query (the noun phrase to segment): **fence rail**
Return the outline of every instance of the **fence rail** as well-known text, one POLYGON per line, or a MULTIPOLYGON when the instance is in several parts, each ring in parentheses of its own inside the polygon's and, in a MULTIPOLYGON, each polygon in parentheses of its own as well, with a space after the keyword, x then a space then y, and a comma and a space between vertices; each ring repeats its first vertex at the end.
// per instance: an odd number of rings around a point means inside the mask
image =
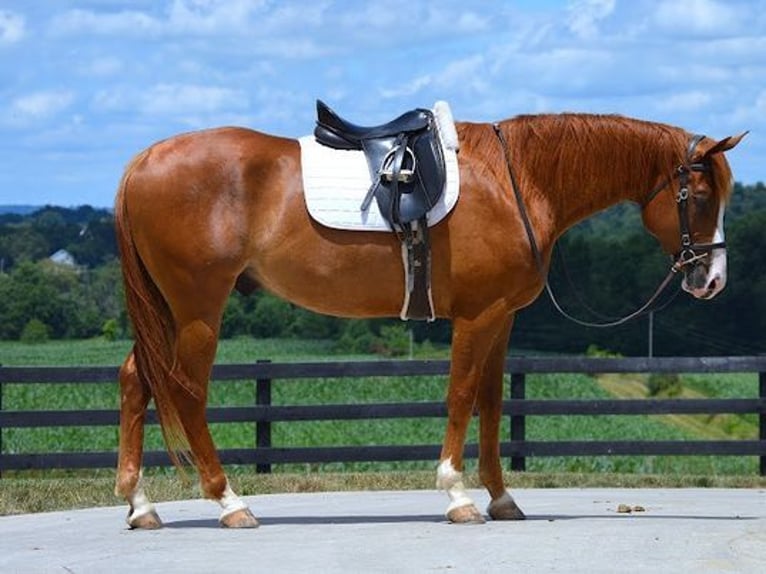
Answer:
MULTIPOLYGON (((510 436, 501 443, 501 456, 510 458, 511 469, 525 470, 527 457, 622 455, 733 455, 756 456, 760 458, 760 474, 766 476, 766 356, 747 357, 629 358, 595 358, 577 357, 535 358, 517 357, 506 360, 505 372, 511 376, 510 397, 503 402, 503 415, 510 417, 510 436), (531 400, 525 398, 526 375, 544 373, 759 373, 759 394, 757 398, 699 399, 531 400), (597 415, 700 414, 759 414, 759 438, 751 440, 637 441, 532 441, 526 439, 526 416, 597 415)), ((272 465, 290 463, 410 461, 439 458, 440 445, 349 446, 284 448, 271 445, 271 426, 274 422, 432 417, 444 417, 447 411, 443 402, 314 405, 297 406, 272 404, 272 386, 284 380, 329 378, 400 377, 420 375, 446 376, 449 371, 449 362, 441 360, 418 360, 414 361, 383 361, 272 363, 267 361, 245 364, 215 366, 212 381, 256 380, 256 397, 253 406, 208 408, 208 422, 247 422, 255 424, 255 448, 223 449, 219 453, 224 464, 252 464, 260 472, 271 472, 272 465)), ((119 414, 117 410, 17 411, 3 410, 2 391, 4 384, 113 383, 117 377, 117 367, 0 367, 0 470, 110 467, 116 464, 116 452, 50 453, 5 453, 2 448, 2 429, 79 426, 113 426, 118 424, 119 414)), ((145 452, 145 466, 164 466, 171 463, 165 452, 145 452)), ((465 455, 471 459, 477 456, 477 445, 468 444, 465 455)), ((150 410, 148 422, 156 425, 156 415, 150 410)))

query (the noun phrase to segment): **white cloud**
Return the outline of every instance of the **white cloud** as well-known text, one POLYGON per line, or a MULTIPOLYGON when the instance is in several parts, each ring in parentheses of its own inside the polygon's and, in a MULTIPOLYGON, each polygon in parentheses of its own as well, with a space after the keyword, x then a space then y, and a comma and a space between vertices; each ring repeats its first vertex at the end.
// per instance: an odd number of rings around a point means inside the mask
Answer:
POLYGON ((426 74, 406 81, 398 84, 396 88, 390 88, 382 89, 380 94, 382 98, 389 99, 411 96, 422 91, 433 83, 431 75, 426 74))
POLYGON ((698 90, 684 91, 672 94, 665 95, 658 101, 657 108, 664 111, 692 112, 698 110, 702 110, 709 106, 714 100, 713 96, 709 92, 705 92, 698 90))
POLYGON ((76 96, 70 91, 62 90, 36 92, 18 97, 11 102, 5 117, 6 123, 14 125, 22 125, 52 117, 71 106, 76 96))
POLYGON ((250 104, 245 92, 224 87, 194 84, 180 84, 164 83, 151 86, 144 90, 127 89, 123 87, 100 91, 95 94, 93 100, 93 108, 100 112, 120 112, 139 113, 146 116, 174 118, 183 120, 189 117, 197 117, 214 114, 246 110, 250 104))
POLYGON ((54 34, 63 35, 93 34, 100 35, 133 35, 159 32, 161 27, 160 22, 151 16, 140 11, 128 10, 111 13, 98 13, 91 11, 79 9, 74 9, 55 16, 51 22, 51 28, 54 34))
POLYGON ((259 0, 174 0, 169 10, 168 19, 168 27, 174 32, 186 32, 202 34, 213 33, 240 28, 249 24, 251 14, 265 5, 265 1, 259 0))
POLYGON ((717 0, 665 0, 659 4, 655 16, 656 23, 662 28, 677 30, 680 36, 688 36, 689 33, 696 34, 721 33, 721 32, 738 28, 741 20, 740 14, 742 6, 736 8, 730 4, 726 4, 717 0))
POLYGON ((90 61, 84 62, 78 66, 78 72, 86 76, 101 77, 107 77, 112 76, 120 72, 123 68, 123 63, 121 59, 111 56, 105 56, 103 57, 98 57, 90 61))
POLYGON ((243 34, 256 38, 286 30, 304 31, 307 25, 317 26, 325 7, 322 2, 299 6, 274 4, 265 0, 172 0, 161 13, 131 9, 111 12, 80 9, 73 9, 57 15, 52 19, 51 28, 54 33, 61 35, 72 35, 85 34, 104 35, 119 34, 131 36, 140 35, 191 35, 195 36, 243 34))
POLYGON ((488 19, 474 12, 470 12, 461 13, 457 19, 455 25, 456 29, 462 32, 476 32, 486 30, 489 26, 488 19))
POLYGON ((598 31, 598 23, 612 14, 615 8, 616 0, 575 0, 568 5, 569 19, 569 29, 577 36, 581 38, 589 38, 595 36, 598 31))
POLYGON ((21 40, 25 35, 25 20, 23 16, 6 10, 0 10, 0 45, 7 44, 12 44, 21 40))
POLYGON ((248 101, 245 94, 236 90, 214 86, 209 86, 189 84, 160 84, 152 88, 149 92, 142 96, 142 110, 148 114, 172 114, 207 113, 234 108, 242 109, 247 107, 248 101))

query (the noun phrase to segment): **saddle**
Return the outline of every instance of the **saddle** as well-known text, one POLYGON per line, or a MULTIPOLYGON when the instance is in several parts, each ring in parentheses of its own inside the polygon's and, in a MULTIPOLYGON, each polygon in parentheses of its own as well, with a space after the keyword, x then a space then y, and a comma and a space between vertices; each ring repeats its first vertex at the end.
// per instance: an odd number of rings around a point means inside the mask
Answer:
POLYGON ((406 232, 406 224, 422 219, 443 194, 446 179, 445 165, 442 148, 439 141, 433 112, 425 109, 417 109, 406 112, 388 123, 370 127, 359 126, 341 118, 323 102, 317 100, 317 123, 313 134, 319 143, 333 148, 363 150, 367 161, 372 184, 360 207, 365 212, 374 197, 381 213, 395 231, 406 232))
POLYGON ((364 151, 370 175, 371 185, 360 206, 361 211, 366 211, 375 198, 381 213, 402 242, 405 273, 405 300, 401 315, 401 319, 424 319, 431 320, 435 318, 430 289, 430 245, 428 235, 427 214, 439 200, 444 191, 446 180, 445 162, 436 120, 432 111, 418 108, 407 112, 386 123, 375 126, 360 126, 341 118, 322 101, 317 100, 317 120, 314 135, 319 143, 336 149, 364 151))

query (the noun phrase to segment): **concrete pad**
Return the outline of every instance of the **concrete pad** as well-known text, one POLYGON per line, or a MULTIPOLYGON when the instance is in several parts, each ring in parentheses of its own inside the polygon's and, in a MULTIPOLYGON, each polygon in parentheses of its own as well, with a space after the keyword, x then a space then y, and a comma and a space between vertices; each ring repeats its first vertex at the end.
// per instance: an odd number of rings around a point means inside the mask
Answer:
MULTIPOLYGON (((650 572, 654 573, 711 572, 765 573, 766 569, 766 490, 748 489, 523 489, 512 492, 529 519, 519 522, 489 522, 485 525, 459 526, 447 524, 442 514, 447 504, 446 496, 435 491, 357 492, 267 495, 244 498, 263 525, 257 530, 233 531, 218 528, 218 506, 206 500, 159 503, 157 507, 166 527, 157 531, 129 531, 124 522, 127 506, 16 516, 0 517, 0 573, 222 572, 356 573, 459 572, 650 572), (630 514, 617 512, 620 504, 631 508, 630 514)), ((485 491, 470 491, 482 508, 489 502, 485 491)))

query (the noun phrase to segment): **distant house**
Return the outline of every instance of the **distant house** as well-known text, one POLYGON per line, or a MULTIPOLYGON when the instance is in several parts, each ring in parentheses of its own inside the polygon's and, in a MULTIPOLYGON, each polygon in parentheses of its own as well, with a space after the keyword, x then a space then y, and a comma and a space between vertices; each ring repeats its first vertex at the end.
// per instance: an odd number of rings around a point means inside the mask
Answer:
POLYGON ((64 249, 60 249, 54 253, 49 257, 49 260, 56 264, 73 268, 77 266, 75 259, 68 251, 64 249))

